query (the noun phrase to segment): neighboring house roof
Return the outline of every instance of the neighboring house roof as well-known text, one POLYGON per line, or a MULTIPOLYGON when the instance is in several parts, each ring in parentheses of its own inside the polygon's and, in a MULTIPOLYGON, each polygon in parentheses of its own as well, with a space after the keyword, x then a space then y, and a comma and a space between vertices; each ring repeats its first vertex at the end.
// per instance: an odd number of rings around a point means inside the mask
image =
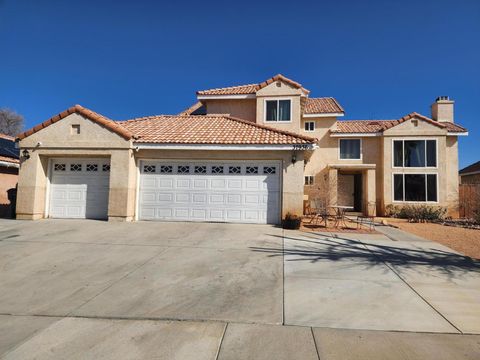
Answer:
POLYGON ((86 108, 80 105, 76 105, 59 114, 28 130, 16 136, 20 140, 37 132, 66 117, 71 114, 76 113, 80 114, 92 121, 118 134, 124 138, 128 140, 134 136, 128 130, 124 128, 119 125, 114 121, 104 116, 86 108))
POLYGON ((14 164, 19 164, 19 149, 15 148, 15 139, 12 137, 5 134, 0 133, 0 167, 2 162, 14 164))
POLYGON ((199 101, 197 102, 187 109, 177 115, 183 116, 181 115, 206 115, 206 109, 203 103, 199 101))
POLYGON ((190 115, 183 116, 173 115, 159 115, 118 122, 122 126, 139 137, 135 142, 152 143, 191 144, 239 144, 243 145, 252 144, 258 145, 295 144, 305 144, 317 142, 314 138, 272 128, 236 118, 226 115, 202 115, 198 116, 190 115))
POLYGON ((303 113, 306 114, 313 114, 334 113, 344 113, 344 110, 339 104, 333 97, 323 97, 321 98, 307 98, 305 102, 303 113))
POLYGON ((459 173, 460 175, 473 174, 480 173, 480 161, 477 162, 472 164, 460 170, 459 173))
POLYGON ((302 89, 304 92, 309 93, 309 90, 303 88, 301 84, 282 75, 282 74, 278 74, 273 77, 259 84, 251 84, 219 88, 210 89, 197 91, 197 95, 242 95, 255 94, 259 90, 267 86, 272 83, 280 80, 296 88, 302 89))
POLYGON ((337 122, 337 129, 331 131, 334 133, 376 133, 384 131, 411 119, 417 119, 425 121, 435 126, 445 129, 449 132, 460 133, 467 132, 467 129, 454 123, 446 122, 439 122, 420 114, 413 112, 397 120, 343 120, 337 122))

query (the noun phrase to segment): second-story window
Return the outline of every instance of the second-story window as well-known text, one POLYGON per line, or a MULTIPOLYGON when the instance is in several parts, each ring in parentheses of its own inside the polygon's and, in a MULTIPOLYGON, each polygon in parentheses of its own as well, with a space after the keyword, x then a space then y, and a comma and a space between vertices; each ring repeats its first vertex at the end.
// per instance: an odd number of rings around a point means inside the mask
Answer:
POLYGON ((437 144, 435 138, 430 140, 393 140, 393 159, 394 167, 437 167, 437 144))
POLYGON ((304 127, 305 131, 312 132, 315 130, 315 121, 306 121, 304 125, 304 127))
POLYGON ((279 121, 277 122, 286 121, 291 121, 291 100, 289 99, 287 100, 266 100, 265 108, 266 112, 265 120, 268 121, 279 121))
POLYGON ((352 160, 360 160, 361 158, 361 140, 359 139, 340 139, 339 142, 340 151, 339 154, 339 158, 343 160, 349 159, 352 160))

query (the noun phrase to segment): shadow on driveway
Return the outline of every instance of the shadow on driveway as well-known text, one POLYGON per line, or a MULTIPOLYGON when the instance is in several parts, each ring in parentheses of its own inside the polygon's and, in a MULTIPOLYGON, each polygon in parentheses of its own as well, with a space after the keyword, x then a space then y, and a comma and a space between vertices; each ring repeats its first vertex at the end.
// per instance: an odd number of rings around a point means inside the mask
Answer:
POLYGON ((413 269, 421 271, 432 270, 450 276, 457 276, 462 273, 480 272, 480 261, 459 254, 432 248, 416 248, 376 244, 372 242, 364 243, 358 240, 354 240, 337 236, 331 237, 316 235, 311 240, 303 238, 285 236, 285 248, 259 247, 250 247, 251 251, 268 253, 272 256, 289 256, 284 261, 308 261, 313 263, 326 260, 335 262, 340 261, 353 261, 358 265, 368 267, 386 263, 397 268, 413 269))

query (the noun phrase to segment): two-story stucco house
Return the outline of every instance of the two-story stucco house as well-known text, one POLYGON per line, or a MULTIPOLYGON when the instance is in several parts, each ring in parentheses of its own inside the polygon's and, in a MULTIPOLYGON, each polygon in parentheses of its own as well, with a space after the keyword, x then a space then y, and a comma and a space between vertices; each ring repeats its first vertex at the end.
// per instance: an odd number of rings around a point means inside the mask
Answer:
POLYGON ((174 220, 264 223, 277 223, 288 213, 302 215, 304 198, 323 197, 331 204, 352 206, 356 211, 375 211, 382 214, 388 204, 422 203, 447 206, 452 214, 456 214, 458 198, 458 136, 467 134, 467 130, 453 122, 453 102, 444 97, 438 98, 432 106, 431 118, 415 113, 396 120, 338 120, 345 114, 343 109, 334 98, 312 98, 302 85, 281 75, 261 83, 198 91, 198 103, 178 115, 159 115, 123 121, 115 121, 77 105, 17 136, 22 155, 18 190, 17 217, 24 219, 36 219, 48 217, 71 218, 107 218, 111 220, 174 220))

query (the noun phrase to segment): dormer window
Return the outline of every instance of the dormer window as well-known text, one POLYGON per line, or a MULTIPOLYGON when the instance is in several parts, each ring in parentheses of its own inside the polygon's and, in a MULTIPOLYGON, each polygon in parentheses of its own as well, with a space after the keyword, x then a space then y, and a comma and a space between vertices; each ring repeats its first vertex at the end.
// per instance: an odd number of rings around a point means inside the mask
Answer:
POLYGON ((265 121, 270 122, 274 122, 291 121, 291 99, 282 100, 278 99, 279 100, 265 100, 265 121))

